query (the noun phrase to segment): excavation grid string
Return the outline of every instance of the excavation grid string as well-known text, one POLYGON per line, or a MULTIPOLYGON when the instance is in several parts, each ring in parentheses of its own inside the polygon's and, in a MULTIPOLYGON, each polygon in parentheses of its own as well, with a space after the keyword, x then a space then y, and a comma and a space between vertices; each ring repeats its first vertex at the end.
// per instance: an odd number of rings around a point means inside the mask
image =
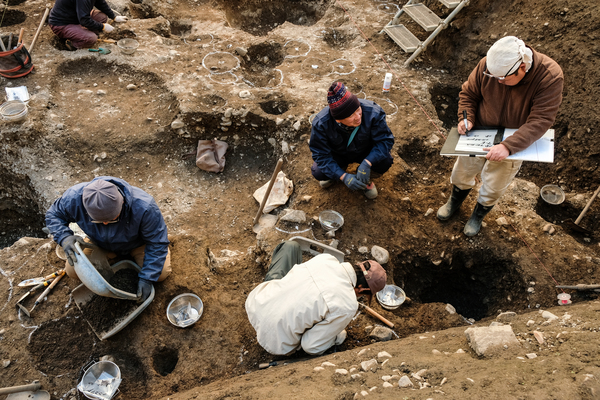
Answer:
MULTIPOLYGON (((425 115, 430 123, 434 126, 440 135, 446 139, 446 137, 424 108, 408 89, 401 78, 398 75, 395 70, 391 67, 378 50, 369 39, 343 5, 337 0, 335 2, 344 12, 352 22, 361 35, 370 45, 381 60, 387 67, 404 89, 414 101, 425 115)), ((530 251, 536 258, 550 277, 558 287, 559 284, 549 271, 545 265, 537 255, 512 223, 510 219, 499 206, 499 211, 505 216, 516 233, 530 251)), ((563 294, 564 290, 562 290, 563 294)))

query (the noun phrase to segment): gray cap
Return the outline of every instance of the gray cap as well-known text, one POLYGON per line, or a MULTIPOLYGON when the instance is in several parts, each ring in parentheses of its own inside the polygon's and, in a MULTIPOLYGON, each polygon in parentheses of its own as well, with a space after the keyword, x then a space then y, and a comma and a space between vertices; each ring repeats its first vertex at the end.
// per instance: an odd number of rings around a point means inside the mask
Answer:
POLYGON ((83 190, 82 197, 83 204, 90 217, 94 220, 104 222, 114 220, 120 214, 124 200, 116 185, 101 179, 90 182, 83 190))

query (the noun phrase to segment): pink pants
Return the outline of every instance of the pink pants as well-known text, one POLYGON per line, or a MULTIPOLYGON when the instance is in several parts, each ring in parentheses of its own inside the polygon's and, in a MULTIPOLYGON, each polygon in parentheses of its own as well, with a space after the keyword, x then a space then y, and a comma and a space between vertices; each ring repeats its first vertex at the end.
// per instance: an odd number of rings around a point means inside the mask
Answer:
MULTIPOLYGON (((96 42, 98 38, 97 34, 78 24, 71 24, 63 26, 56 26, 50 25, 51 30, 60 38, 63 39, 70 40, 73 46, 79 49, 92 47, 96 42)), ((108 19, 107 15, 97 10, 93 10, 90 14, 95 21, 102 23, 106 23, 108 19)))

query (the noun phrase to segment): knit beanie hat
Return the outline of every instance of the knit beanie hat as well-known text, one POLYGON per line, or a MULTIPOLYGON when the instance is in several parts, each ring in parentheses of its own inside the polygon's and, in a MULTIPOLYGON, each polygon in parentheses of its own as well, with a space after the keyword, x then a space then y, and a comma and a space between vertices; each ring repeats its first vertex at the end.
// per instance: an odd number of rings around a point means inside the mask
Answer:
POLYGON ((84 208, 93 220, 105 222, 113 220, 120 214, 124 200, 116 185, 110 182, 101 179, 97 179, 88 184, 83 190, 82 197, 84 208))
POLYGON ((360 267, 363 272, 368 285, 370 289, 372 294, 375 294, 384 288, 386 284, 387 277, 386 272, 383 268, 378 262, 372 260, 368 260, 363 263, 360 263, 360 267), (367 271, 364 266, 365 262, 370 265, 370 269, 367 271))
POLYGON ((533 54, 532 50, 526 47, 523 41, 514 36, 507 36, 494 43, 487 53, 487 57, 486 62, 488 70, 491 74, 497 77, 502 77, 515 73, 522 62, 526 64, 526 73, 531 67, 533 58, 533 54))
POLYGON ((340 82, 335 82, 331 84, 328 92, 327 99, 332 117, 336 120, 342 120, 351 116, 360 106, 357 96, 348 91, 345 85, 340 82))

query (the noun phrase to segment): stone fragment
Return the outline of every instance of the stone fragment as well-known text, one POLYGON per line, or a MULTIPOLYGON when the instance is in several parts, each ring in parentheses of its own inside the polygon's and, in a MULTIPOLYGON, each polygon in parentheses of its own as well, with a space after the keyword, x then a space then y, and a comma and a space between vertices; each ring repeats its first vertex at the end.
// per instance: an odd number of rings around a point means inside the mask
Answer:
POLYGON ((373 359, 365 361, 364 361, 360 364, 363 371, 367 372, 370 371, 376 371, 378 367, 378 363, 377 360, 373 359))
POLYGON ((380 264, 386 264, 389 260, 389 252, 385 249, 379 246, 373 246, 371 249, 371 254, 375 260, 376 261, 380 264))
POLYGON ((408 376, 407 375, 403 375, 398 382, 399 387, 404 388, 408 387, 412 387, 414 386, 412 382, 408 376))
POLYGON ((361 378, 361 375, 359 374, 352 374, 351 377, 351 379, 356 380, 361 378))
POLYGON ((388 341, 392 339, 392 334, 393 336, 392 330, 386 327, 384 327, 376 326, 369 334, 369 336, 374 339, 378 341, 388 341))
POLYGON ((137 89, 137 86, 134 84, 128 84, 126 87, 127 90, 133 90, 137 89))
POLYGON ((509 323, 515 319, 517 315, 515 312, 510 311, 508 312, 504 312, 500 314, 496 317, 496 320, 499 322, 505 323, 509 323))
POLYGON ((377 353, 377 357, 378 359, 387 358, 392 358, 392 355, 385 351, 384 351, 377 353))
POLYGON ((465 352, 464 350, 459 348, 456 352, 458 354, 464 354, 465 352))
POLYGON ((529 327, 535 324, 535 321, 531 320, 530 320, 528 321, 527 321, 526 325, 529 327))
POLYGON ((293 128, 297 131, 299 131, 301 127, 301 121, 297 121, 293 124, 293 128))
POLYGON ((548 311, 543 311, 542 313, 542 317, 545 319, 552 321, 558 319, 558 317, 552 313, 548 311))
POLYGON ((433 213, 435 211, 431 208, 427 208, 429 209, 425 212, 424 216, 427 217, 433 213))
POLYGON ((180 129, 184 127, 185 126, 184 122, 178 119, 175 119, 171 124, 171 128, 174 129, 180 129))
POLYGON ((235 50, 235 52, 239 55, 243 57, 244 56, 248 53, 247 49, 246 49, 242 47, 237 47, 235 50))
POLYGON ((300 210, 285 209, 284 213, 280 218, 281 221, 285 221, 295 223, 305 223, 306 221, 306 215, 304 211, 300 210))
POLYGON ((3 359, 2 362, 2 366, 3 368, 7 368, 11 363, 12 362, 8 359, 3 359))
POLYGON ((247 90, 243 90, 238 93, 239 97, 243 99, 246 99, 251 97, 251 92, 247 90))
POLYGON ((290 153, 290 148, 289 144, 285 141, 282 141, 281 145, 282 147, 282 152, 283 154, 287 154, 290 153))
POLYGON ((361 356, 366 353, 368 349, 364 349, 360 350, 357 354, 359 356, 361 356))
POLYGON ((334 364, 330 362, 326 361, 321 364, 322 367, 335 367, 335 364, 334 364))
POLYGON ((456 313, 456 309, 451 304, 447 304, 445 308, 448 313, 450 314, 454 314, 456 313))
POLYGON ((509 345, 520 345, 510 325, 502 325, 504 326, 484 327, 471 327, 465 330, 465 335, 470 345, 479 356, 485 355, 486 351, 500 346, 509 345))
POLYGON ((433 349, 432 352, 433 355, 442 355, 442 354, 439 350, 435 349, 433 349))
POLYGON ((343 375, 347 375, 348 373, 349 372, 345 369, 336 369, 335 372, 337 374, 343 375))
POLYGON ((539 344, 543 344, 544 342, 544 337, 542 333, 538 331, 533 331, 533 334, 536 339, 539 343, 539 344))
POLYGON ((501 226, 505 226, 510 224, 509 223, 508 220, 504 217, 500 217, 496 219, 496 223, 501 226))
POLYGON ((390 381, 393 378, 389 375, 383 375, 381 379, 386 382, 390 381))
POLYGON ((317 366, 317 368, 316 366, 313 370, 317 372, 325 370, 325 368, 317 366))
POLYGON ((537 354, 535 353, 527 353, 526 356, 527 358, 532 359, 537 358, 537 354))
POLYGON ((383 388, 392 388, 393 386, 394 385, 388 382, 384 382, 382 385, 383 388))
POLYGON ((362 254, 365 254, 369 252, 368 247, 366 246, 362 246, 358 248, 358 252, 362 254))

